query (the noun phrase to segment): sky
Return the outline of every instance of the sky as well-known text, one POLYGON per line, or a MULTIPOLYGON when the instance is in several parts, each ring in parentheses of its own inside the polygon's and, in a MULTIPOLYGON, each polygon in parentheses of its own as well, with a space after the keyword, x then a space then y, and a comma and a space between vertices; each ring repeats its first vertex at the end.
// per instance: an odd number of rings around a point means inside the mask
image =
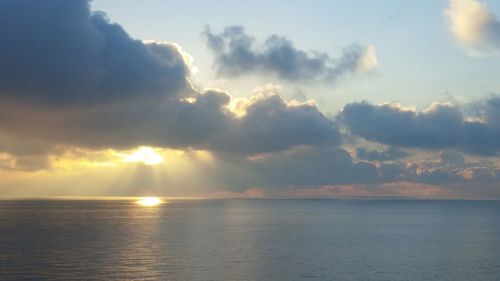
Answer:
POLYGON ((496 74, 500 69, 500 3, 475 0, 428 0, 409 3, 398 1, 246 1, 127 1, 106 0, 44 1, 4 0, 0 5, 0 197, 79 196, 161 196, 210 198, 227 197, 333 198, 346 197, 382 197, 500 199, 500 98, 496 74))

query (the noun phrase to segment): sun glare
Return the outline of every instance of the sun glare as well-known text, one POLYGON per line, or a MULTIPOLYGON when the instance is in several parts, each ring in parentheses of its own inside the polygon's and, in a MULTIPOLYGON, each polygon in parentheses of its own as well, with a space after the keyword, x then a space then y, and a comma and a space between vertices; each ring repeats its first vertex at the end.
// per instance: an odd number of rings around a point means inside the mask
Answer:
POLYGON ((134 151, 129 155, 125 157, 125 161, 128 162, 133 162, 142 163, 146 165, 157 165, 163 163, 164 161, 163 157, 153 148, 144 146, 145 147, 141 147, 134 151))
POLYGON ((163 203, 164 202, 160 199, 156 197, 143 197, 136 201, 137 204, 143 206, 147 207, 156 206, 163 203))

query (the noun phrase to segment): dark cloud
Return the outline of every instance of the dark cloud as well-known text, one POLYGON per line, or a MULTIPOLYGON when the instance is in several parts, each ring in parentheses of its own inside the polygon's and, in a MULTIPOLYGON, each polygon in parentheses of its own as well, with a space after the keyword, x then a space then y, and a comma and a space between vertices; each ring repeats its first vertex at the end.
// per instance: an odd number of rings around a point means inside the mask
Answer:
POLYGON ((301 145, 339 144, 338 132, 332 120, 328 119, 314 106, 307 104, 288 104, 278 96, 269 96, 250 101, 244 116, 237 116, 228 107, 231 97, 227 94, 216 90, 202 91, 193 88, 189 82, 189 67, 184 54, 172 43, 146 43, 132 38, 117 24, 111 23, 103 13, 90 11, 88 1, 12 1, 0 1, 0 32, 2 39, 0 46, 0 133, 11 138, 20 139, 37 139, 57 145, 86 147, 94 149, 113 148, 128 148, 140 145, 149 145, 163 147, 212 149, 223 152, 249 154, 278 151, 301 145))
POLYGON ((440 163, 441 163, 446 166, 462 168, 466 166, 466 161, 464 155, 460 153, 452 152, 444 152, 439 155, 440 159, 440 163))
POLYGON ((406 173, 403 178, 407 181, 437 185, 444 185, 456 183, 463 183, 467 180, 455 170, 450 170, 445 167, 441 167, 431 168, 421 164, 422 163, 416 163, 407 167, 406 173))
POLYGON ((429 149, 458 148, 469 153, 485 155, 496 155, 500 146, 500 129, 498 125, 500 121, 500 97, 494 96, 484 101, 478 106, 480 111, 474 119, 465 118, 460 108, 447 104, 435 104, 427 110, 419 112, 402 108, 396 105, 387 104, 379 105, 374 105, 366 102, 349 104, 345 106, 340 114, 339 119, 350 129, 351 133, 369 140, 400 147, 411 147, 429 149))
POLYGON ((443 152, 436 159, 426 160, 401 162, 395 161, 375 164, 365 161, 355 161, 347 151, 338 147, 300 147, 275 153, 262 155, 255 157, 241 157, 233 155, 217 155, 217 161, 204 176, 208 180, 227 190, 238 191, 243 191, 249 188, 256 188, 263 187, 268 190, 285 190, 292 188, 316 187, 342 185, 364 185, 368 187, 392 183, 410 183, 425 186, 440 186, 451 191, 456 187, 471 186, 478 184, 491 184, 500 180, 498 169, 494 164, 466 161, 462 154, 454 152, 443 152))
POLYGON ((32 171, 37 170, 46 169, 50 167, 49 154, 55 154, 57 152, 52 145, 44 141, 35 139, 14 139, 0 134, 0 169, 32 171))
POLYGON ((326 117, 319 111, 315 105, 306 103, 296 104, 287 104, 285 100, 277 95, 269 95, 265 96, 258 96, 249 101, 244 109, 246 113, 243 117, 232 120, 231 125, 226 131, 216 135, 210 140, 210 147, 216 150, 229 151, 235 153, 256 153, 278 151, 299 145, 323 146, 324 145, 336 145, 340 144, 340 135, 335 123, 326 117))
POLYGON ((25 101, 43 102, 51 105, 92 104, 146 96, 176 96, 189 87, 187 77, 189 71, 178 48, 171 44, 144 43, 133 39, 117 24, 110 23, 104 14, 90 11, 88 1, 79 0, 75 1, 56 0, 51 1, 4 0, 0 2, 0 97, 6 99, 16 98, 25 101))
POLYGON ((366 160, 371 161, 383 161, 396 160, 404 158, 409 156, 410 154, 406 152, 403 150, 393 147, 389 147, 388 149, 380 151, 376 150, 372 150, 365 148, 357 148, 356 151, 356 155, 358 159, 366 160))
POLYGON ((344 107, 341 113, 342 120, 347 124, 352 133, 370 140, 397 146, 408 147, 439 148, 453 146, 457 138, 457 132, 461 127, 463 118, 460 112, 457 108, 446 105, 437 105, 427 112, 420 113, 410 110, 405 110, 399 107, 387 104, 383 105, 374 105, 364 102, 348 104, 344 107), (442 129, 447 127, 447 131, 442 129))
POLYGON ((355 44, 345 48, 341 57, 333 60, 325 53, 311 51, 307 52, 296 48, 292 42, 286 38, 275 35, 268 37, 262 46, 256 46, 254 38, 246 34, 243 26, 235 26, 227 27, 219 34, 214 34, 208 25, 203 33, 207 41, 207 45, 214 55, 214 66, 219 75, 232 77, 247 73, 265 72, 272 73, 285 80, 296 81, 310 81, 333 82, 346 74, 372 70, 377 64, 375 52, 373 47, 367 47, 355 44))
POLYGON ((322 148, 312 148, 302 149, 280 153, 254 162, 259 175, 263 175, 272 185, 287 186, 316 186, 336 184, 348 184, 371 183, 378 181, 377 170, 376 166, 367 162, 361 162, 355 163, 348 152, 340 148, 328 147, 322 148))
POLYGON ((405 166, 400 163, 382 163, 379 167, 379 174, 382 180, 382 182, 396 182, 401 181, 408 180, 408 176, 409 172, 408 167, 405 166))
POLYGON ((373 183, 380 181, 376 166, 366 162, 354 162, 349 153, 341 148, 330 146, 311 146, 307 147, 298 147, 288 150, 270 154, 259 155, 255 157, 241 157, 233 155, 217 155, 217 164, 214 165, 208 178, 218 177, 218 185, 232 191, 241 191, 251 188, 257 188, 261 187, 275 190, 286 189, 290 187, 307 187, 337 184, 373 183))
POLYGON ((490 163, 483 161, 467 161, 463 154, 451 151, 440 152, 437 159, 419 161, 411 160, 403 162, 382 163, 379 167, 379 174, 381 177, 380 181, 384 183, 401 181, 415 183, 438 185, 451 188, 455 186, 471 184, 489 184, 500 180, 499 174, 497 174, 498 169, 494 163, 490 163))
POLYGON ((25 116, 17 116, 20 105, 13 105, 0 112, 0 129, 22 138, 40 138, 55 143, 99 149, 111 147, 116 148, 127 148, 142 145, 177 148, 185 148, 189 147, 214 150, 221 152, 243 154, 254 154, 284 150, 301 145, 337 145, 340 141, 339 132, 334 122, 326 117, 312 104, 288 104, 278 95, 263 96, 248 102, 245 115, 237 116, 228 108, 229 96, 222 92, 208 91, 189 101, 178 100, 155 104, 145 103, 103 105, 90 108, 74 109, 67 111, 51 111, 35 108, 29 109, 30 114, 25 116))
MULTIPOLYGON (((147 43, 131 38, 119 25, 111 23, 103 14, 90 11, 88 1, 41 1, 7 0, 0 3, 0 168, 10 170, 36 170, 49 168, 51 157, 66 157, 68 150, 101 151, 108 148, 127 149, 143 145, 172 148, 209 150, 215 161, 195 167, 203 179, 232 190, 259 187, 287 188, 291 186, 312 186, 361 184, 365 185, 401 182, 440 184, 444 185, 482 182, 490 184, 498 182, 500 173, 494 165, 467 162, 462 154, 442 153, 438 161, 401 163, 408 154, 395 147, 383 151, 357 150, 358 159, 354 160, 347 151, 339 147, 341 143, 337 122, 326 116, 311 102, 289 102, 275 94, 261 94, 242 100, 235 107, 229 94, 218 90, 199 90, 192 87, 189 78, 189 66, 185 56, 176 45, 168 43, 147 43)), ((355 135, 396 147, 413 147, 439 150, 451 148, 455 150, 492 155, 498 151, 500 135, 500 97, 492 97, 477 105, 476 121, 467 120, 459 108, 444 104, 438 104, 425 111, 417 112, 393 106, 357 103, 346 105, 339 118, 355 135)), ((219 34, 205 32, 211 49, 216 52, 216 63, 221 74, 239 75, 250 71, 267 69, 284 79, 307 81, 332 81, 357 69, 367 53, 361 47, 346 48, 344 56, 334 60, 323 54, 297 50, 289 40, 274 36, 268 39, 262 48, 256 47, 253 40, 240 28, 232 27, 219 34)), ((151 184, 152 171, 143 166, 136 178, 151 184)))

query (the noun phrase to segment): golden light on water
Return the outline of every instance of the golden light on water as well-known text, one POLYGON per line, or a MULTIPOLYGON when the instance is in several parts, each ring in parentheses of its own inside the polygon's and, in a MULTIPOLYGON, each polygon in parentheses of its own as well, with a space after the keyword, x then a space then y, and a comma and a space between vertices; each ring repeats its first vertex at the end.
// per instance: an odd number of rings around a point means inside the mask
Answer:
POLYGON ((137 204, 142 206, 149 207, 156 206, 162 204, 163 202, 160 198, 154 197, 143 197, 136 201, 137 204))

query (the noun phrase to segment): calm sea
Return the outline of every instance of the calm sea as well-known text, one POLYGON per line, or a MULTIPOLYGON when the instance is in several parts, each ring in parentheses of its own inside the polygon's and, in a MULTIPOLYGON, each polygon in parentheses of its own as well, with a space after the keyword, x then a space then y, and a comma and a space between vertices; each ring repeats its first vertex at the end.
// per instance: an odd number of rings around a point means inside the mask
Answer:
POLYGON ((486 280, 500 280, 500 202, 490 201, 355 200, 219 200, 173 201, 154 207, 139 206, 132 201, 21 200, 13 201, 0 201, 0 280, 276 280, 486 280))

